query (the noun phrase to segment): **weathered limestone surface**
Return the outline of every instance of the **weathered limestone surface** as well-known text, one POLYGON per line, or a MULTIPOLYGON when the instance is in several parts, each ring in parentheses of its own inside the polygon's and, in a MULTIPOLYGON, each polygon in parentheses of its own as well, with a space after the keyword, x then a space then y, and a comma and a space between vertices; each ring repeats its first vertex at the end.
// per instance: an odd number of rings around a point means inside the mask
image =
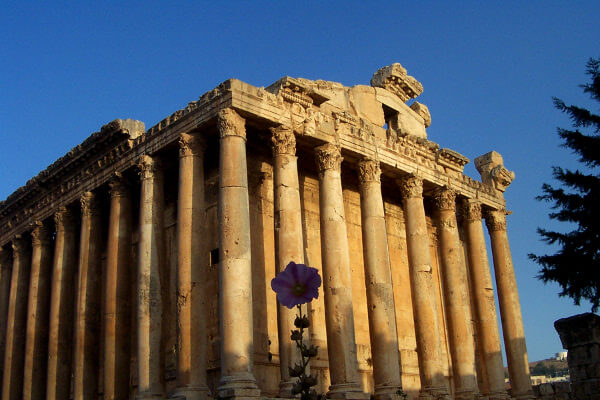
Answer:
POLYGON ((106 271, 104 301, 104 348, 103 391, 105 399, 114 400, 129 399, 130 378, 131 330, 131 312, 130 285, 132 280, 131 273, 132 268, 131 247, 132 218, 131 213, 131 194, 124 177, 117 175, 110 185, 110 210, 108 234, 106 271))
POLYGON ((470 287, 473 298, 475 321, 478 341, 477 341, 479 353, 482 358, 483 384, 481 391, 492 400, 508 399, 504 379, 504 370, 502 354, 493 287, 482 225, 482 217, 481 202, 466 200, 462 203, 466 238, 470 287))
MULTIPOLYGON (((378 70, 369 86, 285 77, 264 89, 231 78, 147 130, 139 120, 112 120, 0 204, 0 347, 3 399, 40 398, 124 399, 145 398, 210 399, 291 396, 292 379, 287 368, 299 360, 289 335, 295 313, 278 306, 269 281, 292 260, 317 268, 323 278, 323 293, 304 308, 312 323, 306 340, 319 348, 309 372, 318 379, 317 391, 338 398, 397 398, 403 389, 410 398, 473 398, 480 392, 492 399, 506 399, 494 301, 480 217, 467 219, 459 232, 456 210, 436 201, 437 192, 454 193, 459 201, 496 213, 506 209, 503 192, 514 177, 495 151, 475 159, 482 183, 462 174, 469 159, 426 138, 432 115, 425 104, 406 102, 422 93, 422 85, 397 63, 378 70), (38 246, 39 222, 64 213, 63 207, 73 213, 68 229, 59 220, 49 246, 38 246), (410 183, 399 197, 397 180, 408 176, 410 183), (134 178, 142 159, 142 182, 134 178)), ((524 399, 532 394, 520 355, 526 354, 507 237, 490 229, 505 333, 513 340, 507 345, 513 395, 524 399)))
POLYGON ((207 340, 206 329, 207 323, 205 281, 201 272, 208 264, 207 254, 208 250, 203 237, 206 231, 206 223, 203 158, 206 145, 200 136, 182 133, 179 143, 180 147, 179 158, 179 186, 177 224, 177 327, 179 353, 177 359, 177 395, 182 395, 188 400, 206 400, 210 394, 207 384, 207 340))
POLYGON ((55 240, 54 259, 52 274, 52 283, 50 303, 47 384, 47 400, 67 399, 70 393, 72 372, 74 306, 75 302, 75 274, 77 267, 77 228, 74 211, 61 206, 55 215, 56 236, 55 240))
POLYGON ((391 271, 387 239, 387 235, 380 179, 381 172, 379 163, 373 160, 364 160, 359 163, 359 174, 361 198, 361 209, 363 236, 363 246, 367 292, 367 304, 369 312, 369 327, 373 365, 374 393, 375 399, 392 399, 397 397, 397 391, 401 389, 398 345, 391 271))
POLYGON ((101 320, 101 298, 102 276, 101 251, 103 240, 102 217, 99 202, 96 193, 88 192, 80 198, 81 212, 81 224, 75 323, 75 347, 73 365, 73 395, 75 399, 91 400, 97 398, 100 368, 101 320))
POLYGON ((48 333, 51 280, 52 272, 52 230, 45 224, 39 221, 34 226, 31 233, 32 241, 32 256, 27 318, 27 333, 25 347, 25 354, 23 388, 23 399, 46 399, 46 380, 48 356, 48 333))
POLYGON ((423 182, 421 178, 413 175, 405 178, 399 182, 404 206, 405 221, 411 286, 419 362, 421 377, 421 398, 447 396, 448 390, 445 384, 441 362, 441 343, 438 335, 439 325, 435 299, 431 294, 434 293, 431 257, 429 253, 429 242, 422 196, 423 190, 423 182))
POLYGON ((219 211, 220 273, 220 293, 221 377, 218 392, 221 398, 258 397, 260 393, 253 372, 253 326, 252 303, 251 247, 247 168, 246 157, 246 140, 245 121, 233 109, 224 109, 218 115, 220 140, 219 211))
POLYGON ((456 194, 453 190, 446 188, 440 188, 434 195, 435 207, 437 207, 440 257, 446 305, 450 347, 453 371, 455 398, 460 399, 475 399, 478 393, 475 365, 475 353, 473 335, 471 324, 471 314, 466 269, 459 240, 458 227, 456 216, 456 194))
POLYGON ((569 369, 572 395, 574 400, 593 400, 600 399, 600 316, 590 313, 585 313, 557 320, 554 325, 560 337, 563 347, 569 351, 567 357, 569 369))
POLYGON ((505 210, 495 210, 486 212, 485 219, 490 234, 500 309, 511 387, 511 395, 518 399, 526 399, 533 398, 523 323, 515 275, 507 236, 505 210))

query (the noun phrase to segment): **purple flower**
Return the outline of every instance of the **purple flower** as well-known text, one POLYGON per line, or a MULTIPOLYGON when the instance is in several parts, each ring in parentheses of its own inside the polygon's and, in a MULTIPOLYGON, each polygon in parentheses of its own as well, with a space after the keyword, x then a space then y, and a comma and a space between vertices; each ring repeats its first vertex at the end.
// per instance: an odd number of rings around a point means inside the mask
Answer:
POLYGON ((272 289, 276 292, 278 301, 283 305, 291 309, 295 306, 309 302, 314 298, 318 298, 318 289, 321 284, 321 278, 318 273, 317 269, 309 267, 303 264, 297 264, 294 262, 290 262, 284 271, 280 272, 271 282, 272 289))

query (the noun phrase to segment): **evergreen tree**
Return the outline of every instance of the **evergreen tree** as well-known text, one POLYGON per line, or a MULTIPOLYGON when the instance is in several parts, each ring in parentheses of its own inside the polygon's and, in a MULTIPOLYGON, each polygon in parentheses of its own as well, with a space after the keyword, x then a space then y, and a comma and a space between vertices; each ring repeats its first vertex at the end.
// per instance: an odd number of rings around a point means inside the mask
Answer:
MULTIPOLYGON (((558 295, 571 297, 578 306, 582 298, 592 302, 592 311, 596 311, 600 303, 600 115, 595 114, 584 108, 572 105, 567 106, 561 99, 554 98, 555 107, 569 116, 573 126, 572 130, 558 128, 558 135, 563 141, 563 146, 570 149, 579 156, 579 161, 586 167, 584 171, 564 169, 557 166, 553 166, 553 176, 562 186, 556 187, 546 183, 542 187, 543 194, 537 200, 550 202, 554 211, 549 214, 549 218, 563 222, 569 222, 577 226, 572 231, 564 233, 538 228, 538 233, 547 244, 559 244, 560 249, 555 254, 543 255, 530 254, 529 257, 541 266, 538 278, 545 282, 554 281, 560 285, 562 290, 558 295)), ((592 82, 580 86, 594 100, 600 102, 600 59, 589 59, 586 72, 592 82)))

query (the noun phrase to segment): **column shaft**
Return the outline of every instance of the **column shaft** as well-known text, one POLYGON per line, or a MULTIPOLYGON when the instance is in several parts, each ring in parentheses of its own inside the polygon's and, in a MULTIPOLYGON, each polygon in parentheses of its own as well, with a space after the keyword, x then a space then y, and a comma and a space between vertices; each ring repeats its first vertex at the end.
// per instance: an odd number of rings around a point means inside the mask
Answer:
POLYGON ((477 332, 479 354, 481 355, 484 373, 483 380, 484 384, 483 393, 492 400, 508 399, 504 377, 504 371, 501 344, 494 297, 494 291, 489 266, 487 252, 482 225, 481 202, 466 199, 463 204, 464 226, 466 236, 469 273, 471 288, 471 293, 473 297, 475 327, 477 332))
POLYGON ((27 328, 25 351, 23 390, 23 399, 27 400, 34 399, 46 399, 46 379, 47 375, 49 310, 52 267, 53 260, 52 255, 52 231, 45 225, 39 221, 34 224, 32 234, 32 255, 28 305, 27 328))
POLYGON ((12 260, 10 256, 10 250, 0 246, 0 385, 2 384, 2 380, 4 368, 4 361, 6 340, 8 311, 10 291, 11 281, 11 274, 12 260))
POLYGON ((399 182, 403 199, 408 257, 415 324, 418 357, 421 380, 421 391, 420 398, 424 399, 447 395, 448 391, 446 386, 441 363, 441 345, 438 325, 436 300, 432 293, 435 293, 428 233, 422 194, 423 188, 423 180, 413 175, 410 175, 399 182))
POLYGON ((369 327, 373 365, 373 374, 375 389, 374 395, 376 400, 397 398, 397 391, 401 388, 400 367, 395 310, 385 216, 381 188, 379 163, 372 160, 364 160, 359 163, 359 173, 361 204, 361 217, 364 261, 369 319, 369 327))
POLYGON ((219 198, 220 283, 219 292, 221 349, 221 377, 218 390, 219 397, 225 398, 246 397, 256 397, 260 395, 253 372, 253 334, 251 250, 248 183, 247 176, 245 120, 232 109, 224 109, 219 112, 218 117, 220 140, 219 198))
POLYGON ((73 387, 74 399, 91 400, 97 398, 98 388, 100 353, 100 343, 101 284, 102 270, 101 261, 102 231, 101 216, 98 201, 95 194, 86 191, 81 198, 81 221, 79 263, 75 324, 74 382, 73 387))
POLYGON ((524 399, 533 398, 525 338, 517 286, 507 234, 506 225, 505 210, 488 210, 485 215, 486 223, 490 236, 498 294, 507 361, 508 365, 512 396, 518 399, 524 399))
MULTIPOLYGON (((304 253, 301 210, 296 151, 296 143, 294 134, 291 128, 281 126, 272 130, 272 135, 274 162, 273 172, 274 178, 274 209, 276 253, 276 264, 277 272, 284 270, 288 263, 292 261, 300 264, 304 264, 304 253)), ((281 373, 280 392, 280 397, 292 397, 291 392, 294 380, 289 376, 289 368, 301 363, 301 359, 298 349, 290 337, 291 331, 295 329, 294 322, 297 312, 278 303, 278 325, 280 368, 281 373)))
POLYGON ((69 400, 71 385, 71 367, 73 343, 73 330, 75 273, 77 264, 77 233, 73 212, 62 206, 55 214, 56 232, 50 307, 47 384, 47 400, 69 400))
POLYGON ((13 254, 13 260, 9 300, 6 325, 6 339, 4 359, 4 369, 2 391, 2 400, 21 400, 22 396, 24 364, 24 353, 26 338, 27 307, 31 260, 31 251, 27 240, 18 235, 12 242, 13 254))
POLYGON ((110 192, 111 198, 108 234, 104 304, 104 400, 129 400, 130 372, 130 359, 131 311, 130 290, 131 278, 130 274, 131 264, 131 201, 127 183, 118 175, 110 184, 110 192))
POLYGON ((177 241, 178 245, 177 272, 177 318, 178 327, 177 388, 176 393, 183 396, 188 400, 204 400, 210 396, 207 384, 207 330, 206 326, 207 318, 204 277, 206 272, 208 250, 204 239, 206 222, 204 196, 204 177, 203 156, 205 144, 195 135, 182 134, 179 141, 180 147, 179 170, 179 189, 177 223, 177 241))
POLYGON ((332 144, 326 144, 316 149, 316 156, 319 169, 319 190, 321 239, 327 341, 331 385, 327 397, 335 398, 358 399, 369 395, 362 392, 359 380, 354 324, 351 273, 341 177, 341 165, 342 159, 339 148, 332 144))
POLYGON ((440 188, 435 193, 434 198, 437 211, 438 243, 444 290, 444 296, 448 326, 449 339, 456 399, 475 399, 478 393, 475 364, 475 351, 470 300, 468 294, 468 284, 465 265, 460 244, 456 215, 456 193, 448 188, 440 188))
POLYGON ((164 355, 161 348, 162 332, 162 281, 161 276, 164 272, 164 248, 163 211, 164 207, 163 190, 163 175, 159 161, 147 155, 143 155, 139 164, 141 179, 140 216, 137 282, 137 335, 138 399, 157 399, 164 398, 164 355))

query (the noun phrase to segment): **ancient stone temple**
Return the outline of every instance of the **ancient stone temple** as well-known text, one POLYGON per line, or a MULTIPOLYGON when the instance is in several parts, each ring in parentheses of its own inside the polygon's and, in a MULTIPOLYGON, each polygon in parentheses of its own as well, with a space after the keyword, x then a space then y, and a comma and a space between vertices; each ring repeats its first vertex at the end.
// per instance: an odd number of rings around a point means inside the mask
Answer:
POLYGON ((405 392, 412 399, 532 398, 521 312, 507 235, 506 206, 503 193, 515 175, 504 168, 501 156, 493 151, 475 159, 481 182, 462 174, 467 158, 428 139, 426 129, 432 120, 426 106, 412 100, 422 92, 422 85, 397 63, 375 72, 370 85, 347 87, 334 82, 285 77, 263 89, 232 78, 149 129, 141 122, 128 119, 111 121, 0 203, 0 345, 2 400, 39 399, 237 399, 291 397, 292 382, 287 368, 298 362, 297 352, 289 337, 295 314, 277 303, 269 281, 291 260, 317 268, 324 280, 321 295, 306 307, 312 323, 308 340, 320 349, 309 369, 318 377, 318 391, 331 398, 391 400, 405 392), (482 219, 486 224, 490 239, 511 387, 505 385, 498 321, 482 219))

